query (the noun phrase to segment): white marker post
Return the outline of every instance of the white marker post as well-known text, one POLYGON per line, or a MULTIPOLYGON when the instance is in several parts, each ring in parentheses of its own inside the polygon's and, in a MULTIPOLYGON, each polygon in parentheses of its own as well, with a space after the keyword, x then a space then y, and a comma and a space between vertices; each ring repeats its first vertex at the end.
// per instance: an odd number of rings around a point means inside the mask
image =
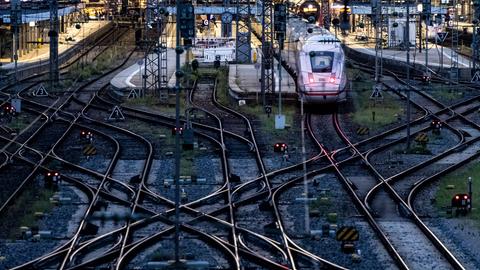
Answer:
POLYGON ((470 200, 469 212, 470 211, 472 210, 472 197, 473 193, 472 188, 472 177, 468 177, 468 192, 470 200))

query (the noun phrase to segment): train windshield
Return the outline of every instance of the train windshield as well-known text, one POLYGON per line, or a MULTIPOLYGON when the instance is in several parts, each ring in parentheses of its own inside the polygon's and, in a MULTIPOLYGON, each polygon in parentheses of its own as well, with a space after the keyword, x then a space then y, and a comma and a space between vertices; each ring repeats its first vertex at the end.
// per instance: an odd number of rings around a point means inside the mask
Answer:
POLYGON ((327 73, 332 71, 332 68, 334 56, 334 52, 318 51, 313 51, 309 52, 311 64, 312 72, 323 73, 327 73))

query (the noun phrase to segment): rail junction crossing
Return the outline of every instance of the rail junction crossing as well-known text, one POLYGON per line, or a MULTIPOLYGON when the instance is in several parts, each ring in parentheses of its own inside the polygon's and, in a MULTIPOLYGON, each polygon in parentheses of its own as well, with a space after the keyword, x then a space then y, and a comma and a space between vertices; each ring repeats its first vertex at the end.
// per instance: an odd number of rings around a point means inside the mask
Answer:
POLYGON ((10 269, 456 269, 480 269, 480 260, 475 252, 480 246, 477 203, 480 149, 478 25, 480 21, 480 1, 334 1, 330 0, 280 1, 259 0, 187 1, 132 0, 42 1, 0 0, 0 183, 0 269, 10 269))

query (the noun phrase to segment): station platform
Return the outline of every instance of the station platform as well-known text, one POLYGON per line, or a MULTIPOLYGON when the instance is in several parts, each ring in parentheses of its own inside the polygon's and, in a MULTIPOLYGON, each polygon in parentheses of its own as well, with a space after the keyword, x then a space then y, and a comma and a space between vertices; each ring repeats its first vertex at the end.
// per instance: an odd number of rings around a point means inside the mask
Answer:
MULTIPOLYGON (((339 35, 338 37, 345 45, 345 50, 348 56, 354 59, 362 59, 362 60, 374 63, 375 49, 374 39, 370 38, 365 41, 356 40, 355 38, 359 33, 352 33, 345 37, 339 35)), ((452 62, 451 49, 434 43, 428 43, 428 68, 432 71, 441 74, 448 74, 450 70, 452 62)), ((407 51, 396 49, 384 49, 381 56, 385 64, 392 65, 397 65, 400 63, 406 63, 407 51)), ((421 52, 416 48, 412 47, 410 51, 410 63, 418 69, 425 69, 426 51, 424 47, 421 52)), ((470 59, 458 53, 458 66, 461 77, 469 78, 472 64, 470 59)), ((398 69, 404 69, 404 66, 399 65, 398 69)))
MULTIPOLYGON (((256 55, 258 55, 257 64, 233 64, 229 66, 229 79, 228 77, 230 94, 234 99, 258 99, 258 96, 261 92, 261 85, 260 81, 261 75, 261 53, 259 53, 261 49, 261 41, 253 33, 251 36, 252 50, 256 50, 256 55)), ((282 65, 282 88, 281 86, 282 98, 298 100, 298 96, 296 92, 296 86, 295 81, 285 69, 282 65)), ((275 94, 278 94, 278 62, 275 58, 274 62, 275 94)), ((257 27, 257 31, 261 31, 259 23, 251 25, 253 27, 257 27)))
MULTIPOLYGON (((229 77, 228 79, 229 83, 230 95, 235 98, 238 99, 257 97, 260 92, 261 94, 261 85, 260 81, 261 75, 261 70, 260 59, 259 62, 255 64, 233 64, 229 65, 229 77)), ((295 81, 286 70, 282 66, 282 78, 281 89, 282 95, 286 98, 292 98, 296 99, 297 97, 295 81)), ((274 68, 275 76, 275 93, 278 94, 279 89, 278 63, 275 59, 275 70, 274 68)))
MULTIPOLYGON (((141 65, 135 64, 130 66, 123 70, 114 77, 110 82, 111 86, 116 90, 125 90, 135 88, 143 88, 142 76, 141 75, 144 71, 144 64, 141 65)), ((170 78, 168 83, 168 87, 175 87, 176 79, 174 75, 176 69, 175 64, 176 66, 175 50, 170 48, 167 51, 167 76, 170 78)), ((180 56, 180 64, 184 66, 185 60, 185 53, 180 56)), ((144 59, 142 58, 136 61, 138 64, 140 61, 143 63, 144 59)))
MULTIPOLYGON (((98 31, 111 22, 107 21, 94 21, 93 20, 81 24, 81 29, 76 29, 75 24, 68 27, 65 32, 59 34, 59 47, 58 51, 59 57, 67 50, 77 45, 82 46, 82 41, 98 31)), ((18 62, 17 61, 18 68, 36 63, 49 62, 49 44, 47 39, 44 45, 37 45, 37 48, 31 50, 27 53, 20 56, 18 62)), ((4 58, 0 60, 2 64, 0 69, 10 70, 14 69, 14 64, 10 58, 4 58)))
MULTIPOLYGON (((442 66, 446 68, 450 68, 452 62, 451 55, 452 50, 450 48, 429 42, 428 47, 428 67, 438 67, 442 66)), ((355 32, 346 37, 338 37, 344 42, 345 46, 358 52, 361 53, 375 56, 375 45, 373 41, 361 41, 355 40, 355 32)), ((407 51, 392 49, 383 49, 383 58, 397 61, 406 62, 407 51)), ((410 51, 410 60, 412 64, 414 63, 422 65, 425 65, 426 50, 423 48, 421 53, 417 48, 412 47, 410 51)), ((470 68, 471 64, 470 59, 458 54, 458 68, 470 68)))

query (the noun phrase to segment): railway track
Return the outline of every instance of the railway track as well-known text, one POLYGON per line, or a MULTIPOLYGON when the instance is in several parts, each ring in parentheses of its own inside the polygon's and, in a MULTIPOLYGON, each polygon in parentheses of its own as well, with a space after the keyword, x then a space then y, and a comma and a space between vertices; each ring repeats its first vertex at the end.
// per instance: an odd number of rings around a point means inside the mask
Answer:
MULTIPOLYGON (((420 219, 412 209, 404 207, 407 205, 404 199, 406 195, 400 196, 394 188, 387 186, 387 190, 398 200, 401 202, 403 210, 407 209, 410 212, 408 216, 412 217, 419 227, 422 230, 454 268, 459 269, 464 269, 463 265, 458 261, 455 257, 443 244, 428 228, 420 219)), ((374 148, 368 151, 364 157, 359 150, 351 145, 353 145, 344 133, 338 122, 338 115, 333 115, 333 122, 337 131, 340 136, 355 152, 355 154, 360 156, 364 162, 375 175, 375 178, 380 179, 382 182, 371 189, 365 198, 365 205, 368 206, 372 196, 370 197, 371 193, 378 193, 379 187, 383 185, 384 189, 386 184, 391 178, 387 180, 380 174, 370 162, 368 157, 376 152, 380 152, 380 149, 384 150, 384 147, 374 148)), ((423 104, 415 103, 416 106, 428 112, 435 111, 440 112, 433 114, 439 116, 443 112, 447 111, 449 117, 441 119, 446 123, 453 118, 449 115, 451 111, 455 116, 456 112, 451 108, 441 104, 432 98, 416 90, 415 94, 419 96, 420 102, 423 101, 423 104), (428 107, 422 106, 426 99, 431 105, 428 107)), ((456 132, 460 139, 460 143, 439 155, 435 156, 430 160, 422 163, 409 169, 397 174, 393 177, 398 181, 408 174, 425 167, 438 160, 452 153, 452 151, 464 143, 466 143, 461 132, 451 126, 446 126, 456 132)), ((470 104, 475 98, 462 104, 462 105, 469 104, 471 107, 462 108, 468 113, 476 109, 476 105, 472 106, 470 104)), ((452 167, 457 168, 460 166, 450 166, 449 168, 442 170, 435 175, 439 176, 451 171, 452 167)), ((476 128, 476 124, 470 121, 460 114, 461 120, 476 128)), ((418 192, 419 188, 415 186, 420 183, 425 184, 425 182, 421 181, 415 184, 413 189, 408 194, 418 192)), ((342 179, 347 183, 351 182, 342 175, 342 179)), ((475 155, 470 155, 471 158, 475 158, 475 155)), ((468 162, 470 158, 468 158, 464 161, 468 162)), ((434 177, 428 177, 430 181, 434 177)), ((411 200, 411 194, 407 196, 411 200)), ((468 142, 469 146, 473 142, 468 142)), ((432 256, 437 258, 440 256, 432 256)), ((338 174, 341 171, 337 170, 338 174)), ((395 235, 391 233, 388 235, 395 235)))
MULTIPOLYGON (((461 129, 480 130, 475 122, 468 119, 468 115, 478 110, 477 97, 446 106, 417 91, 412 98, 422 116, 411 122, 413 133, 429 132, 428 117, 434 116, 442 119, 448 132, 459 141, 443 149, 430 159, 388 176, 372 162, 375 156, 404 141, 404 124, 357 142, 352 141, 342 128, 338 115, 326 116, 308 115, 307 126, 311 138, 318 149, 314 155, 303 162, 269 171, 264 167, 265 151, 259 148, 257 141, 258 132, 248 117, 219 103, 216 99, 216 84, 213 78, 203 77, 196 82, 188 98, 192 106, 186 112, 202 115, 202 119, 192 119, 191 123, 200 143, 209 146, 210 155, 219 158, 220 181, 180 205, 182 220, 181 229, 184 242, 211 251, 210 260, 225 268, 240 269, 245 266, 273 269, 331 268, 345 269, 337 263, 321 257, 301 245, 306 238, 287 229, 292 218, 284 214, 281 203, 283 194, 289 192, 304 181, 303 164, 308 165, 307 184, 312 186, 314 177, 333 173, 341 180, 357 209, 368 222, 399 267, 403 269, 416 268, 385 227, 383 214, 374 211, 379 192, 388 191, 388 195, 396 201, 388 207, 400 205, 406 215, 398 217, 403 222, 414 221, 417 227, 407 227, 410 233, 415 229, 415 235, 423 235, 422 244, 430 242, 428 250, 441 266, 463 269, 463 265, 429 229, 415 212, 412 200, 423 186, 460 165, 438 167, 434 175, 417 182, 410 189, 410 184, 395 185, 404 181, 406 177, 444 158, 449 158, 468 147, 477 147, 477 135, 467 139, 461 129), (239 157, 253 161, 256 168, 238 178, 241 170, 231 164, 239 157), (362 175, 369 175, 370 181, 363 186, 351 179, 345 171, 353 164, 362 175), (320 134, 313 122, 326 122, 331 116, 331 127, 320 134), (339 136, 335 141, 327 140, 333 132, 339 136), (271 227, 274 232, 265 232, 261 227, 271 227)), ((7 128, 0 135, 0 141, 4 145, 2 169, 10 157, 23 166, 30 166, 31 176, 20 176, 27 182, 39 172, 50 170, 51 161, 61 162, 63 180, 82 192, 87 196, 86 210, 73 236, 50 252, 18 267, 53 267, 61 269, 82 269, 89 267, 129 268, 145 264, 151 249, 158 249, 158 243, 171 247, 175 225, 173 221, 174 208, 173 195, 152 182, 163 180, 151 176, 153 168, 161 168, 154 160, 162 158, 162 152, 155 148, 166 147, 167 142, 154 143, 155 137, 139 135, 140 131, 131 131, 128 125, 148 124, 167 132, 176 125, 174 118, 125 106, 121 107, 129 123, 102 123, 111 108, 119 104, 94 93, 104 91, 114 69, 100 78, 85 84, 65 97, 40 100, 23 97, 26 111, 38 117, 26 131, 11 139, 7 128), (76 158, 68 152, 78 143, 79 130, 94 131, 96 143, 104 154, 105 166, 89 166, 88 161, 76 158), (103 225, 96 219, 109 212, 122 212, 126 217, 115 222, 106 218, 103 225), (92 223, 99 228, 92 232, 92 223)), ((473 153, 466 159, 465 163, 475 158, 477 154, 473 153)))

